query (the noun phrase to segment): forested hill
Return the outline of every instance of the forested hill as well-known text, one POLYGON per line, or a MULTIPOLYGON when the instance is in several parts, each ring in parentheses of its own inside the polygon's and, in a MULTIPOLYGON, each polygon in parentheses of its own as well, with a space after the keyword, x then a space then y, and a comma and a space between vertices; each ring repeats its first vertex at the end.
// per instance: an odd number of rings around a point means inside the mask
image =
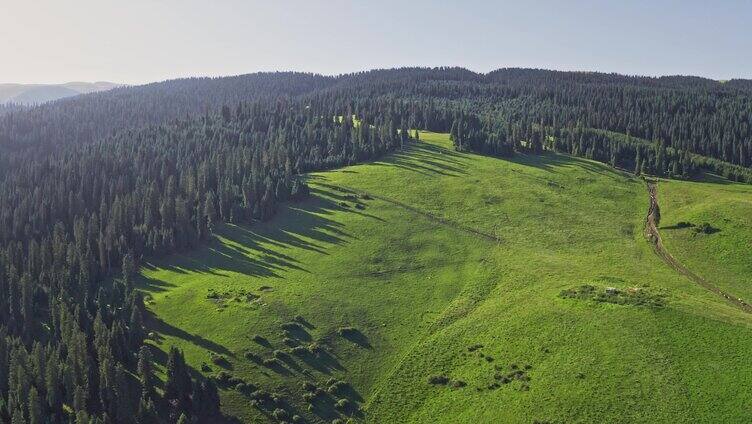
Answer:
POLYGON ((327 94, 339 98, 345 96, 354 101, 386 96, 415 101, 451 102, 453 107, 478 114, 489 114, 500 120, 562 128, 584 127, 626 134, 677 149, 746 167, 752 165, 752 82, 746 80, 716 81, 698 77, 676 76, 658 78, 583 72, 566 72, 530 69, 501 69, 484 75, 461 68, 401 68, 363 72, 332 77, 300 73, 262 73, 231 77, 182 79, 76 97, 16 113, 6 113, 0 120, 0 145, 17 148, 26 145, 56 146, 61 144, 91 142, 122 129, 135 128, 218 111, 224 104, 234 108, 239 102, 284 96, 293 97, 327 94))
POLYGON ((7 113, 0 121, 0 144, 16 148, 41 145, 48 147, 69 143, 89 143, 113 134, 119 130, 139 128, 194 116, 216 113, 223 105, 237 106, 239 102, 286 96, 296 96, 326 87, 331 82, 331 78, 309 74, 288 72, 284 73, 263 73, 221 78, 196 78, 180 79, 131 87, 121 87, 105 92, 89 94, 46 104, 16 113, 7 113))
POLYGON ((752 94, 746 81, 717 82, 693 77, 648 78, 601 74, 508 69, 481 75, 462 68, 406 68, 372 71, 332 77, 300 73, 263 73, 223 78, 183 79, 80 96, 30 108, 6 107, 0 114, 0 422, 175 422, 182 414, 203 422, 216 422, 218 392, 211 381, 193 381, 179 351, 169 353, 164 391, 156 391, 149 349, 145 347, 144 304, 132 281, 139 260, 191 248, 209 239, 217 221, 250 222, 271 218, 279 204, 305 197, 308 190, 300 174, 369 160, 403 147, 411 127, 451 133, 456 149, 498 155, 555 150, 653 174, 690 178, 704 168, 752 183, 752 94))

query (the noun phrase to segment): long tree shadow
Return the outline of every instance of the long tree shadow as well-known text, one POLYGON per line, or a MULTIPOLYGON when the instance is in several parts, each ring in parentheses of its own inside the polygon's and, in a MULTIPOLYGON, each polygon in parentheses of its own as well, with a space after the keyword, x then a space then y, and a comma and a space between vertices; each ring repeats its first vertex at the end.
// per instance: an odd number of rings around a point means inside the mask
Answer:
MULTIPOLYGON (((192 343, 196 345, 212 352, 229 356, 233 356, 233 354, 225 347, 195 334, 191 334, 179 328, 172 326, 161 319, 151 312, 147 312, 146 323, 146 328, 150 331, 156 332, 158 335, 176 337, 192 343)), ((159 338, 156 342, 162 342, 159 338)))
POLYGON ((164 281, 152 278, 147 277, 141 274, 136 277, 136 284, 142 289, 149 292, 154 293, 168 291, 173 287, 175 287, 175 285, 164 281))
MULTIPOLYGON (((212 239, 207 245, 186 254, 174 254, 145 264, 143 268, 152 270, 161 269, 181 274, 196 273, 220 276, 229 276, 231 272, 264 278, 281 276, 280 271, 293 270, 309 272, 297 259, 283 252, 284 249, 295 248, 303 249, 326 255, 328 246, 346 244, 353 236, 344 231, 343 224, 326 217, 335 211, 344 210, 335 200, 325 197, 323 193, 315 193, 304 202, 284 205, 272 220, 245 225, 225 224, 218 226, 212 239)), ((146 291, 155 292, 167 290, 172 284, 164 281, 144 278, 140 287, 146 291)))
POLYGON ((325 350, 323 348, 315 353, 303 350, 296 351, 295 356, 308 366, 323 374, 331 375, 333 371, 345 371, 345 369, 338 360, 325 350))
POLYGON ((315 182, 311 185, 310 190, 313 193, 319 196, 331 198, 340 203, 338 206, 338 210, 369 218, 382 222, 387 222, 383 218, 364 212, 363 209, 358 209, 357 205, 361 205, 362 208, 365 208, 365 199, 357 197, 357 195, 353 193, 343 194, 338 193, 332 186, 324 183, 315 182), (343 207, 341 203, 351 202, 356 207, 343 207), (323 190, 324 186, 329 190, 323 190))
POLYGON ((369 341, 366 335, 361 332, 360 330, 352 328, 348 328, 347 331, 342 331, 341 336, 347 340, 363 348, 372 349, 372 346, 369 341))
POLYGON ((439 175, 456 177, 466 175, 467 164, 460 160, 460 158, 467 159, 466 154, 457 152, 428 143, 420 142, 410 142, 403 150, 391 153, 381 158, 366 163, 378 166, 397 167, 424 175, 429 176, 439 175))
POLYGON ((632 174, 623 170, 612 167, 604 163, 574 156, 564 153, 558 153, 547 151, 540 155, 526 154, 518 154, 506 160, 522 165, 529 166, 545 170, 552 173, 558 174, 563 167, 575 165, 592 173, 607 177, 616 181, 634 183, 637 181, 632 174))

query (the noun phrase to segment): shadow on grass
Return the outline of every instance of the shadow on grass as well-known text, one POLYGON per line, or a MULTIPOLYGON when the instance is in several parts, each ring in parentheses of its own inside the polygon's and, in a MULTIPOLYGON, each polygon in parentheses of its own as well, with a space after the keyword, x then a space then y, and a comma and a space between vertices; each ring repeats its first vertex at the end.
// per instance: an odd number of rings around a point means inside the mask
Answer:
POLYGON ((349 328, 345 331, 341 331, 341 336, 345 339, 363 348, 372 349, 372 346, 369 341, 367 337, 359 329, 349 328))
POLYGON ((337 399, 328 393, 324 392, 317 395, 310 404, 313 406, 312 412, 321 419, 330 422, 337 418, 348 417, 362 418, 363 415, 359 408, 358 403, 349 398, 345 407, 337 407, 337 399))
POLYGON ((285 366, 285 361, 281 360, 276 360, 272 362, 264 362, 263 366, 272 371, 280 375, 285 376, 289 376, 293 375, 292 371, 285 366))
POLYGON ((297 340, 300 342, 309 342, 313 340, 311 335, 301 323, 296 325, 288 325, 284 327, 284 331, 292 338, 297 340))
POLYGON ((693 225, 689 226, 683 225, 673 224, 675 225, 671 225, 663 226, 659 227, 659 230, 672 230, 683 229, 687 229, 691 230, 691 229, 696 226, 693 225))
POLYGON ((407 145, 406 149, 391 154, 382 159, 371 162, 371 164, 381 166, 394 166, 428 176, 436 175, 457 177, 468 174, 466 170, 467 165, 458 159, 468 157, 464 154, 427 143, 421 142, 415 142, 407 145))
MULTIPOLYGON (((282 249, 293 248, 304 249, 326 255, 328 246, 343 244, 354 237, 344 231, 342 224, 327 217, 335 211, 347 210, 319 191, 303 202, 284 205, 272 220, 245 225, 223 224, 216 229, 214 236, 208 244, 189 253, 172 255, 144 264, 144 268, 150 270, 165 270, 180 274, 195 273, 222 276, 228 276, 230 272, 259 277, 280 277, 280 271, 293 270, 308 272, 294 257, 283 253, 282 249)), ((161 280, 143 278, 141 282, 141 288, 148 292, 158 292, 167 290, 174 285, 161 280)), ((350 212, 363 214, 353 208, 350 212)))
POLYGON ((562 167, 570 165, 575 165, 592 173, 620 181, 622 182, 626 176, 628 182, 634 183, 638 181, 633 175, 625 171, 611 167, 609 165, 595 161, 570 155, 565 153, 546 152, 540 155, 536 155, 523 153, 519 153, 512 157, 506 160, 522 165, 530 166, 548 171, 557 174, 562 167))
MULTIPOLYGON (((215 353, 229 356, 233 356, 229 350, 223 346, 195 334, 191 334, 179 328, 173 326, 167 323, 152 313, 147 313, 146 322, 146 328, 150 331, 155 332, 160 336, 169 336, 179 338, 192 343, 200 347, 215 353)), ((156 341, 161 344, 161 338, 156 341)))
POLYGON ((295 354, 295 357, 304 363, 309 367, 323 374, 331 375, 333 371, 345 371, 345 369, 338 360, 327 351, 322 349, 316 353, 304 352, 295 354))

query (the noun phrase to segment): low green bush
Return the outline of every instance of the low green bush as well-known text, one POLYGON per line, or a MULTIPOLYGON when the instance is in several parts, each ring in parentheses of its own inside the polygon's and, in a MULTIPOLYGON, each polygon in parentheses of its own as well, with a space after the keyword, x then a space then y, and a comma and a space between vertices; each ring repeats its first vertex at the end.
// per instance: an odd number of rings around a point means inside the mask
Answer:
POLYGON ((632 287, 625 289, 619 289, 612 287, 602 288, 598 288, 592 285, 586 284, 578 287, 564 290, 558 295, 562 298, 585 300, 623 305, 627 305, 651 307, 659 308, 665 306, 665 295, 661 293, 654 293, 645 288, 636 287, 632 287))
POLYGON ((435 385, 445 385, 449 383, 450 381, 449 377, 442 375, 435 375, 429 377, 428 380, 429 383, 435 385))
POLYGON ((288 414, 286 410, 280 408, 276 408, 272 413, 272 415, 275 419, 282 420, 286 419, 288 416, 288 414))

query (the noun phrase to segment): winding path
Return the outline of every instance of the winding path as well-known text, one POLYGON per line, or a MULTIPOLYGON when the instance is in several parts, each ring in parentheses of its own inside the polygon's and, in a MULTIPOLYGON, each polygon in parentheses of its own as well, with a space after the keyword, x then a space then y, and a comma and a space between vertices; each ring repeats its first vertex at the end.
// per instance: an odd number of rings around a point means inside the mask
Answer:
POLYGON ((648 238, 653 246, 656 253, 665 263, 678 272, 702 287, 722 297, 730 303, 738 307, 743 311, 747 313, 752 313, 752 306, 740 298, 734 296, 722 290, 690 270, 683 265, 666 250, 659 232, 657 223, 660 219, 660 210, 657 197, 657 184, 652 181, 647 181, 647 187, 650 198, 650 205, 646 219, 645 230, 646 237, 648 238))

